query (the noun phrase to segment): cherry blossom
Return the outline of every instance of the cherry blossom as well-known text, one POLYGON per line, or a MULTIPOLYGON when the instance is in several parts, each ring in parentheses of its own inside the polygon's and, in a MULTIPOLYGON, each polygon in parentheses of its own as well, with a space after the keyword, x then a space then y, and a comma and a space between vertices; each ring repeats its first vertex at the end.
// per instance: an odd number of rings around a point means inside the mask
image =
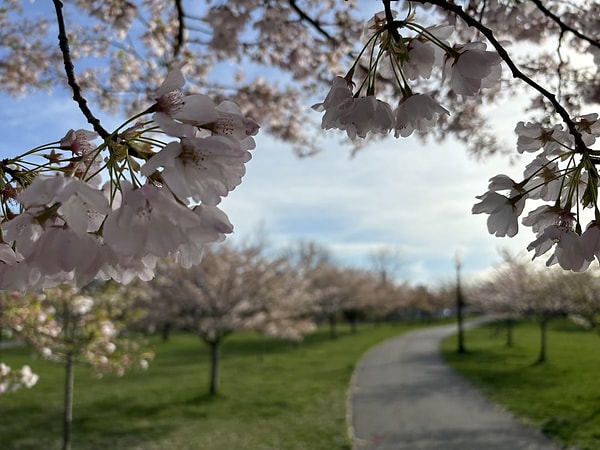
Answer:
POLYGON ((444 77, 449 77, 452 89, 456 94, 468 96, 473 96, 482 88, 488 88, 493 86, 499 81, 501 74, 500 57, 497 53, 485 50, 487 45, 482 42, 473 42, 460 46, 455 46, 452 56, 447 56, 444 68, 444 77))
POLYGON ((104 239, 113 252, 135 258, 141 258, 148 254, 160 257, 167 257, 181 245, 189 242, 188 229, 198 226, 198 216, 175 199, 166 189, 147 184, 135 190, 131 185, 124 189, 122 204, 112 213, 108 217, 104 225, 104 239))
MULTIPOLYGON (((206 204, 215 205, 239 184, 245 172, 245 163, 252 159, 249 150, 243 146, 241 141, 227 137, 215 135, 202 138, 184 138, 179 142, 171 142, 144 166, 142 173, 149 176, 157 165, 164 166, 161 176, 171 191, 181 199, 189 199, 206 204)), ((254 145, 253 139, 244 143, 254 145)))
POLYGON ((421 132, 425 131, 434 125, 439 115, 450 113, 440 105, 428 94, 414 94, 403 100, 395 111, 395 119, 394 123, 395 137, 406 137, 412 134, 415 130, 421 132))
POLYGON ((518 136, 517 143, 517 149, 519 153, 528 152, 535 152, 542 148, 544 149, 544 155, 549 156, 559 154, 565 150, 565 147, 571 139, 568 133, 564 132, 562 125, 556 125, 550 129, 546 128, 539 124, 531 122, 525 123, 521 121, 516 126, 515 131, 518 136))
POLYGON ((589 267, 590 261, 586 259, 581 236, 578 234, 566 224, 558 224, 546 227, 536 240, 529 244, 528 250, 534 250, 534 258, 546 253, 555 245, 555 251, 547 261, 545 265, 550 266, 557 263, 565 270, 582 271, 589 267))
POLYGON ((185 83, 185 79, 181 70, 182 64, 180 64, 170 72, 165 80, 155 93, 156 102, 155 107, 156 111, 152 119, 169 135, 181 137, 191 137, 195 135, 195 127, 214 121, 219 117, 214 103, 207 95, 197 94, 184 96, 181 90, 185 83))
POLYGON ((518 231, 518 219, 523 210, 525 203, 525 199, 520 196, 513 198, 509 198, 496 192, 490 191, 476 198, 482 200, 473 206, 472 211, 474 214, 485 213, 490 214, 487 221, 487 226, 490 233, 500 237, 505 236, 514 237, 518 231))
POLYGON ((14 392, 22 387, 31 388, 36 384, 39 379, 39 375, 33 373, 29 365, 23 365, 21 369, 15 370, 5 364, 0 362, 0 394, 14 392))

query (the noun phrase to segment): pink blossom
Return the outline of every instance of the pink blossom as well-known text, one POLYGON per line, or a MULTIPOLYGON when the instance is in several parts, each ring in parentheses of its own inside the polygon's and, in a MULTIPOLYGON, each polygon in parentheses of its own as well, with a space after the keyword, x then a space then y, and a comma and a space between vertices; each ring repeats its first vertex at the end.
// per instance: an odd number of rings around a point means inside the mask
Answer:
POLYGON ((590 222, 581 237, 582 246, 584 251, 585 256, 585 260, 592 261, 596 258, 600 261, 600 224, 596 220, 592 220, 594 221, 590 222))
POLYGON ((192 210, 199 218, 199 225, 188 230, 188 234, 190 238, 188 243, 181 245, 175 253, 175 258, 183 268, 189 268, 200 263, 203 253, 203 246, 207 243, 213 243, 225 241, 225 235, 233 233, 233 226, 225 213, 215 206, 205 205, 199 205, 192 210))
POLYGON ((396 139, 400 136, 405 137, 410 136, 415 130, 421 132, 425 131, 435 124, 437 117, 442 114, 450 115, 447 110, 440 105, 428 94, 414 94, 402 100, 395 112, 395 121, 394 126, 396 139))
POLYGON ((544 229, 537 239, 530 243, 527 249, 534 252, 534 258, 546 253, 555 245, 555 250, 551 257, 547 260, 546 265, 549 266, 558 263, 564 270, 581 271, 586 270, 590 263, 586 258, 582 240, 580 235, 573 231, 571 227, 563 225, 550 225, 544 229))
POLYGON ((543 147, 545 155, 555 155, 560 154, 565 151, 565 146, 569 146, 572 141, 572 138, 569 133, 565 132, 561 125, 556 125, 552 128, 546 128, 539 124, 531 122, 525 123, 521 121, 516 126, 515 131, 518 136, 517 143, 517 149, 519 153, 528 152, 535 152, 543 147))
POLYGON ((156 104, 153 119, 164 132, 172 136, 183 137, 191 137, 195 135, 196 127, 217 120, 218 114, 212 100, 207 96, 199 94, 184 96, 181 89, 185 83, 181 68, 184 64, 178 64, 168 75, 155 94, 156 104))
POLYGON ((258 123, 251 118, 244 115, 239 106, 234 102, 226 100, 220 103, 216 108, 218 118, 213 122, 204 124, 203 128, 210 130, 213 134, 234 137, 240 140, 246 139, 249 136, 255 136, 258 132, 260 127, 258 123))
POLYGON ((559 169, 558 163, 554 161, 549 161, 544 154, 540 154, 530 163, 526 167, 524 174, 525 179, 529 178, 524 187, 529 193, 530 198, 551 201, 559 197, 561 189, 567 188, 563 184, 559 169))
POLYGON ((443 54, 441 48, 437 45, 433 44, 427 35, 432 35, 439 40, 443 41, 449 37, 453 31, 453 27, 445 25, 426 28, 424 33, 414 38, 407 44, 408 58, 402 65, 402 69, 406 77, 411 80, 422 78, 429 79, 435 64, 439 63, 443 54))
POLYGON ((560 222, 573 221, 574 219, 570 211, 566 211, 557 206, 542 205, 532 211, 522 220, 522 224, 526 226, 530 226, 535 233, 538 234, 551 225, 554 225, 560 222), (564 220, 560 218, 564 216, 564 220))
POLYGON ((456 94, 468 96, 473 96, 482 88, 488 88, 493 86, 500 80, 501 74, 501 58, 497 53, 485 50, 486 44, 482 42, 474 42, 461 46, 455 47, 456 54, 452 57, 447 57, 444 67, 444 78, 450 77, 450 81, 452 89, 456 94))
POLYGON ((143 175, 149 175, 159 167, 163 166, 162 177, 170 190, 182 200, 190 199, 196 202, 215 205, 240 183, 245 171, 245 163, 251 159, 251 153, 242 146, 240 141, 223 136, 214 135, 203 138, 184 138, 179 142, 171 142, 158 153, 150 159, 142 169, 143 175))
POLYGON ((346 131, 349 137, 354 140, 358 137, 365 138, 369 132, 386 134, 390 131, 392 124, 391 109, 387 103, 377 99, 372 95, 361 97, 354 97, 345 78, 336 77, 332 87, 324 102, 311 106, 318 111, 326 111, 322 119, 321 128, 326 129, 334 128, 346 131))
POLYGON ((487 225, 489 233, 499 237, 507 236, 512 237, 516 235, 518 231, 518 216, 522 213, 525 203, 525 199, 521 197, 515 198, 508 198, 491 190, 480 196, 476 197, 482 201, 473 206, 472 211, 473 214, 485 213, 490 214, 487 221, 487 225))
POLYGON ((80 180, 75 178, 57 176, 53 177, 38 176, 17 198, 26 209, 36 208, 37 213, 41 213, 39 208, 52 206, 59 204, 58 212, 69 226, 79 233, 84 234, 89 231, 96 231, 103 217, 110 211, 108 201, 103 192, 80 180))
POLYGON ((29 266, 38 270, 47 279, 47 286, 66 281, 75 276, 74 282, 79 285, 85 285, 94 279, 103 263, 101 248, 99 241, 95 238, 87 234, 81 234, 66 226, 49 226, 23 255, 29 266))
POLYGON ((200 225, 198 216, 176 200, 165 188, 158 188, 152 185, 145 185, 137 189, 125 186, 122 204, 108 216, 104 225, 104 239, 114 253, 133 258, 142 258, 148 255, 156 257, 166 257, 172 254, 183 244, 189 242, 190 238, 188 234, 189 229, 200 225))

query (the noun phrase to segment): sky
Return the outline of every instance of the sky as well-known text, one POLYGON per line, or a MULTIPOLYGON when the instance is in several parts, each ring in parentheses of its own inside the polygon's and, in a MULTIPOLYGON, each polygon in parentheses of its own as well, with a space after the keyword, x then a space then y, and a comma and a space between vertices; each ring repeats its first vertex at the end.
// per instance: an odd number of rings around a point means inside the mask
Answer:
MULTIPOLYGON (((301 241, 313 241, 327 248, 335 260, 347 266, 370 268, 372 254, 386 248, 400 254, 401 264, 397 277, 412 284, 434 284, 451 280, 455 275, 455 258, 460 257, 464 277, 469 278, 482 276, 501 260, 498 250, 504 248, 516 253, 524 250, 534 238, 529 229, 522 230, 515 238, 499 238, 489 235, 486 225, 487 215, 471 215, 471 207, 486 190, 489 178, 502 172, 519 178, 521 167, 510 165, 506 156, 477 161, 467 154, 463 145, 454 141, 424 143, 413 137, 397 139, 392 137, 369 144, 352 158, 342 135, 322 132, 318 128, 321 114, 314 112, 315 122, 306 126, 306 133, 318 135, 323 151, 315 156, 299 159, 290 147, 263 132, 256 137, 257 146, 242 183, 220 204, 236 228, 231 240, 239 242, 262 235, 273 248, 282 249, 301 241)), ((89 128, 66 90, 58 89, 51 93, 39 93, 17 100, 1 94, 0 123, 0 157, 15 155, 35 146, 60 139, 70 129, 89 128)), ((512 102, 507 102, 487 111, 508 146, 515 146, 514 126, 518 120, 528 120, 521 106, 512 102)), ((118 119, 95 111, 108 129, 119 124, 118 119)))
MULTIPOLYGON (((382 249, 393 249, 401 258, 400 278, 414 284, 433 284, 450 280, 455 276, 455 258, 460 257, 464 274, 468 277, 481 276, 500 260, 498 249, 505 248, 517 253, 524 250, 533 237, 528 228, 514 238, 498 238, 489 234, 486 225, 487 215, 472 215, 471 208, 477 197, 486 191, 489 178, 499 173, 519 175, 521 168, 509 164, 507 157, 496 157, 479 163, 467 154, 462 144, 452 141, 423 143, 416 138, 400 139, 390 138, 370 144, 352 158, 348 147, 325 135, 322 152, 314 157, 298 159, 289 148, 266 135, 259 136, 244 181, 222 204, 236 228, 236 239, 249 238, 262 227, 270 241, 281 247, 299 240, 313 241, 326 246, 337 260, 352 266, 371 267, 371 256, 382 249)), ((514 128, 514 116, 508 104, 496 110, 498 117, 514 128)))

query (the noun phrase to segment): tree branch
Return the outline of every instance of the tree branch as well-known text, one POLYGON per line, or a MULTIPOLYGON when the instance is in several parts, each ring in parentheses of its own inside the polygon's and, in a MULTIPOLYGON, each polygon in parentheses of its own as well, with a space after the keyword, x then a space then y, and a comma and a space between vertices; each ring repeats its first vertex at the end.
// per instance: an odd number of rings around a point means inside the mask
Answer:
POLYGON ((319 22, 311 17, 297 5, 296 0, 289 0, 290 5, 299 15, 301 19, 306 21, 310 23, 315 29, 329 41, 335 44, 337 42, 335 38, 328 33, 325 29, 323 29, 319 22))
POLYGON ((93 126, 94 129, 104 140, 111 134, 101 126, 100 120, 95 117, 87 105, 87 100, 82 96, 81 88, 77 82, 74 72, 74 66, 71 57, 69 45, 65 27, 64 19, 62 11, 63 5, 60 0, 52 0, 55 6, 57 21, 59 32, 58 37, 59 43, 59 47, 63 56, 65 71, 69 85, 73 92, 73 99, 77 104, 89 123, 93 126))
POLYGON ((570 32, 580 39, 587 41, 591 45, 596 47, 600 49, 600 42, 597 41, 587 36, 563 22, 557 15, 553 13, 544 6, 540 0, 531 0, 537 7, 541 11, 548 17, 554 21, 561 29, 561 35, 568 31, 570 32))
POLYGON ((383 0, 385 11, 387 26, 388 30, 391 34, 395 42, 398 43, 400 42, 400 35, 397 28, 394 24, 395 23, 391 8, 391 0, 383 0))
POLYGON ((176 59, 179 55, 183 46, 184 40, 185 18, 185 14, 183 9, 182 0, 175 0, 175 5, 177 16, 178 25, 178 29, 177 33, 175 37, 175 42, 173 51, 173 55, 176 59))

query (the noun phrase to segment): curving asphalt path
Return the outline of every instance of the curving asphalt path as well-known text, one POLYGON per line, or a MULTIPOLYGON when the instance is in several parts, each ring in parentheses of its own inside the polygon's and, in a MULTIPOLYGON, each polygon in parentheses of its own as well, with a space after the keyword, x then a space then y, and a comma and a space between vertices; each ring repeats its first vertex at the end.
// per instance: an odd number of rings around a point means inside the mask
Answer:
POLYGON ((349 397, 349 415, 348 420, 355 450, 550 450, 560 449, 539 433, 516 422, 508 412, 487 400, 469 383, 446 365, 439 354, 439 344, 442 339, 456 331, 456 325, 448 325, 407 333, 391 339, 370 350, 359 362, 353 376, 349 397))

